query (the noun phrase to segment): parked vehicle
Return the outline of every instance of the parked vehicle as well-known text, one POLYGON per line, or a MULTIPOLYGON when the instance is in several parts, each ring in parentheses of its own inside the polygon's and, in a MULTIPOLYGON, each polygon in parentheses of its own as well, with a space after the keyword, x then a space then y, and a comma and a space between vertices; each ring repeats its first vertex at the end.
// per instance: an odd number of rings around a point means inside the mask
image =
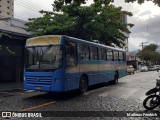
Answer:
POLYGON ((153 71, 157 69, 153 66, 149 66, 148 69, 149 71, 153 71))
POLYGON ((126 61, 125 57, 126 55, 126 51, 122 49, 112 47, 91 42, 84 40, 63 35, 46 35, 44 36, 38 36, 33 38, 29 38, 26 42, 26 51, 27 53, 24 70, 24 88, 28 90, 35 90, 45 92, 62 92, 74 90, 78 89, 81 94, 87 91, 89 86, 105 82, 113 81, 111 82, 115 84, 118 83, 118 79, 122 77, 126 76, 126 61))
MULTIPOLYGON (((156 107, 160 105, 160 79, 157 79, 156 86, 156 87, 146 92, 145 95, 149 96, 146 98, 145 99, 143 102, 144 109, 145 108, 148 110, 152 110, 156 108, 156 107)), ((158 69, 157 72, 159 73, 158 69)))
POLYGON ((127 70, 128 74, 132 74, 133 72, 133 75, 135 70, 134 67, 132 65, 128 65, 130 66, 127 66, 127 70))
POLYGON ((148 71, 148 67, 146 66, 142 66, 140 69, 141 72, 147 72, 148 71))
POLYGON ((160 70, 160 65, 154 65, 154 67, 157 71, 157 69, 160 70))

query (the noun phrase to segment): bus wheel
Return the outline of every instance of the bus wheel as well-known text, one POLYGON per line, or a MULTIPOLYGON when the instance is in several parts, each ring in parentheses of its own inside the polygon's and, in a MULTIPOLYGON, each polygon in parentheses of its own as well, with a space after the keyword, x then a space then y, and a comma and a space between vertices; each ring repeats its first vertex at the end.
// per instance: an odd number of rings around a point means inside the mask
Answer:
POLYGON ((86 92, 88 87, 87 84, 87 82, 85 81, 87 81, 85 77, 83 76, 82 76, 79 83, 79 88, 80 94, 82 94, 86 92))
POLYGON ((113 82, 113 84, 117 84, 118 82, 118 73, 116 71, 115 76, 113 82))

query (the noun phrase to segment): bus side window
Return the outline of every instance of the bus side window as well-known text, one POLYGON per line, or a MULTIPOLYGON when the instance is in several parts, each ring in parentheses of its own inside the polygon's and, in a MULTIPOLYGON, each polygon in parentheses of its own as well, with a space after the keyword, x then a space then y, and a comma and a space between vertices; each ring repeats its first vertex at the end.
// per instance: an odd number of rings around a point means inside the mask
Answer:
POLYGON ((105 60, 106 62, 107 58, 107 53, 106 49, 102 48, 101 50, 100 48, 100 56, 101 54, 100 60, 105 60))
POLYGON ((123 58, 123 53, 121 52, 119 52, 119 61, 123 61, 124 57, 123 58))
POLYGON ((127 57, 126 59, 126 53, 123 53, 123 61, 126 61, 127 57))
POLYGON ((75 43, 71 43, 71 42, 67 44, 66 47, 66 61, 67 67, 73 67, 77 65, 77 45, 75 43))
POLYGON ((112 50, 107 50, 107 61, 113 61, 113 54, 112 50))
POLYGON ((89 52, 89 46, 87 45, 80 44, 79 47, 80 56, 81 60, 89 60, 90 59, 89 52))
POLYGON ((116 51, 112 52, 114 53, 114 61, 119 61, 118 56, 118 52, 116 51))
POLYGON ((98 48, 97 47, 91 46, 90 49, 91 52, 90 53, 91 60, 98 60, 98 48))

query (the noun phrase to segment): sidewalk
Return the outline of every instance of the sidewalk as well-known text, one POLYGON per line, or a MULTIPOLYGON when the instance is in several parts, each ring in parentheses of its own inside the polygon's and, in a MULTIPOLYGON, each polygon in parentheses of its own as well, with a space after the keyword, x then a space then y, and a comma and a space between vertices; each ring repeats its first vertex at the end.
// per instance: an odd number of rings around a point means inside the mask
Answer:
POLYGON ((9 83, 0 83, 0 92, 7 91, 12 91, 19 90, 23 90, 23 82, 18 83, 12 82, 14 83, 11 82, 9 83))

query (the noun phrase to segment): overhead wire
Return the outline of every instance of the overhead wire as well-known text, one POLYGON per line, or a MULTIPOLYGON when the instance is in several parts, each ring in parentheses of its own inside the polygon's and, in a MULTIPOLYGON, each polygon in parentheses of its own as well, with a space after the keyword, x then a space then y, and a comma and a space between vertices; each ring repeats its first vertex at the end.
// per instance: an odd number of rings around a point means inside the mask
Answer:
POLYGON ((45 9, 43 8, 47 9, 49 9, 39 4, 34 4, 36 3, 32 4, 29 2, 22 0, 16 0, 16 1, 21 3, 24 4, 28 5, 28 6, 33 8, 36 9, 38 8, 38 10, 45 9))
MULTIPOLYGON (((26 20, 27 20, 29 19, 21 16, 13 15, 21 18, 22 18, 26 20)), ((0 11, 6 13, 8 14, 6 11, 0 11)), ((0 15, 5 18, 7 17, 5 16, 4 16, 0 15)))
POLYGON ((44 9, 46 7, 42 7, 42 6, 43 5, 33 4, 29 3, 23 0, 15 0, 15 5, 17 5, 25 8, 31 11, 31 13, 37 16, 38 14, 38 16, 42 14, 39 13, 39 11, 44 9), (40 5, 41 7, 39 7, 40 5))

